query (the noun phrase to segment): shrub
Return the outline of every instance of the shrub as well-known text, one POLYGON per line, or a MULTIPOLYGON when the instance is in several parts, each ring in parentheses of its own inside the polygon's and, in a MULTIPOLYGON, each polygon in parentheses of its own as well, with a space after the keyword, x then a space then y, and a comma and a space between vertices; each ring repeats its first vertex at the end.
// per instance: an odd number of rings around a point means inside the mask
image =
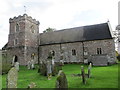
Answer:
POLYGON ((117 57, 117 58, 120 62, 120 53, 117 57))
POLYGON ((2 66, 2 74, 7 74, 11 67, 11 64, 9 63, 3 63, 2 66))

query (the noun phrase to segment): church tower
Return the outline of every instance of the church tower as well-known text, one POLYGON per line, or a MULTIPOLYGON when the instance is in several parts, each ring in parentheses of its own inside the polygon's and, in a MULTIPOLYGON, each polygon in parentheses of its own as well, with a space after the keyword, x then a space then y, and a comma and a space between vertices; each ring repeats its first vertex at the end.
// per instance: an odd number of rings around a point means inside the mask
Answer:
POLYGON ((25 14, 22 16, 18 15, 20 16, 12 18, 9 19, 10 27, 9 31, 8 44, 8 51, 10 55, 9 55, 11 58, 15 56, 18 58, 18 63, 19 61, 20 65, 27 65, 28 61, 33 60, 34 60, 36 64, 38 60, 38 43, 39 27, 39 21, 37 21, 31 17, 26 14, 25 14))

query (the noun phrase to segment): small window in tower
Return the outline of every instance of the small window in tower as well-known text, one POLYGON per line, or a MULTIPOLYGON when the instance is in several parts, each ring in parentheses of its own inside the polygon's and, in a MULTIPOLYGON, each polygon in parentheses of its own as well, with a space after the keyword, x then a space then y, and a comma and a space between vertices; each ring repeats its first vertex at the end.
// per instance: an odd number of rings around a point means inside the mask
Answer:
POLYGON ((76 55, 76 50, 74 48, 72 51, 72 55, 76 55))
POLYGON ((33 24, 30 28, 31 32, 34 33, 35 33, 35 30, 33 24))
POLYGON ((19 24, 16 24, 16 32, 19 31, 19 24))

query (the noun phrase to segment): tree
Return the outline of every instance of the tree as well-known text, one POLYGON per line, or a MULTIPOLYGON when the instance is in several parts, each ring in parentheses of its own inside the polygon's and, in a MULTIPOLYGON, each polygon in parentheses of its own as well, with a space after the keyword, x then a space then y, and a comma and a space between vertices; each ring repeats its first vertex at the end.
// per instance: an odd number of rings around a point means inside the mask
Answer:
POLYGON ((55 31, 57 29, 48 27, 47 29, 43 31, 43 33, 48 32, 55 31))

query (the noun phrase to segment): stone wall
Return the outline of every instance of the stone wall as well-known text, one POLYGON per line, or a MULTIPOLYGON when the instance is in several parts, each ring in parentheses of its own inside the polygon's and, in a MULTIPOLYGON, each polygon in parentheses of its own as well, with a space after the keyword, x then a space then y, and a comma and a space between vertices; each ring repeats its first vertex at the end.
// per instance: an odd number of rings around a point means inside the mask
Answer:
POLYGON ((28 61, 32 60, 33 58, 32 59, 32 54, 34 54, 34 59, 35 63, 38 63, 38 47, 25 47, 27 48, 23 47, 14 47, 10 48, 3 52, 3 56, 2 54, 3 60, 2 61, 6 63, 12 63, 13 57, 14 56, 16 55, 18 57, 18 61, 20 64, 21 65, 27 65, 28 61))
MULTIPOLYGON (((105 40, 100 40, 90 41, 84 42, 84 47, 87 47, 88 51, 88 54, 89 56, 97 54, 97 48, 101 48, 101 54, 105 54, 109 56, 107 57, 111 58, 108 60, 112 60, 114 63, 116 58, 115 55, 115 45, 113 39, 107 39, 105 40)), ((89 58, 89 57, 88 56, 88 58, 89 58)))
POLYGON ((50 50, 55 51, 55 61, 59 61, 60 60, 61 50, 63 50, 63 53, 64 57, 63 55, 64 62, 84 62, 82 61, 83 59, 83 52, 82 54, 83 50, 82 43, 80 42, 75 42, 77 43, 72 43, 62 44, 48 45, 38 47, 40 48, 40 54, 39 52, 40 58, 41 59, 47 60, 46 59, 48 56, 48 54, 50 50), (76 50, 76 55, 72 55, 72 51, 73 49, 76 50))
POLYGON ((26 49, 24 53, 25 53, 25 61, 26 61, 25 65, 27 65, 28 61, 32 60, 33 59, 35 63, 36 65, 38 62, 38 47, 26 47, 26 49), (34 56, 31 55, 35 54, 34 55, 34 56), (34 57, 35 58, 33 58, 33 57, 34 57))
POLYGON ((25 61, 24 56, 24 47, 13 47, 8 49, 7 50, 7 54, 6 52, 8 59, 7 57, 8 60, 6 61, 10 61, 8 62, 12 63, 13 57, 14 56, 16 55, 18 58, 18 63, 19 61, 20 65, 24 65, 25 63, 24 59, 25 61))
POLYGON ((91 63, 95 66, 107 66, 108 64, 108 58, 106 54, 103 54, 99 55, 92 55, 90 60, 89 61, 89 62, 93 62, 91 63))
POLYGON ((97 40, 91 41, 79 42, 69 43, 59 44, 49 45, 39 46, 39 54, 40 60, 43 59, 41 60, 46 60, 48 56, 48 54, 50 50, 55 51, 55 61, 59 61, 60 59, 60 53, 62 49, 64 53, 63 55, 64 61, 65 62, 84 62, 84 60, 89 60, 90 56, 99 54, 97 52, 97 48, 101 48, 101 54, 106 54, 108 58, 109 57, 110 59, 108 60, 112 60, 110 61, 115 62, 115 47, 113 39, 107 39, 105 40, 97 40), (75 50, 76 51, 76 55, 72 55, 72 50, 75 50), (87 53, 87 54, 84 53, 88 52, 87 53))

